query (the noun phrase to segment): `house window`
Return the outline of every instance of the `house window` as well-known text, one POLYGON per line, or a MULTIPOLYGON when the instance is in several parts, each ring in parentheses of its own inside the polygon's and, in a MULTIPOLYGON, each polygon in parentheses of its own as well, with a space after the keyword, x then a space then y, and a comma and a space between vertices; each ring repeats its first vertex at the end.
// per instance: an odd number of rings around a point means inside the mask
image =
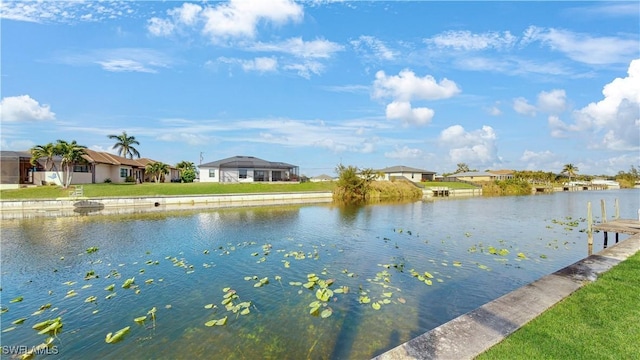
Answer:
POLYGON ((209 169, 209 178, 215 178, 215 169, 209 169))
POLYGON ((246 179, 247 177, 247 169, 239 169, 239 179, 246 179))
POLYGON ((74 165, 73 172, 77 172, 88 173, 89 171, 89 166, 87 165, 74 165))
POLYGON ((128 175, 128 169, 124 168, 121 168, 120 171, 120 177, 122 178, 126 178, 128 175))
POLYGON ((265 181, 267 180, 266 175, 266 171, 262 170, 255 170, 254 173, 254 181, 265 181))

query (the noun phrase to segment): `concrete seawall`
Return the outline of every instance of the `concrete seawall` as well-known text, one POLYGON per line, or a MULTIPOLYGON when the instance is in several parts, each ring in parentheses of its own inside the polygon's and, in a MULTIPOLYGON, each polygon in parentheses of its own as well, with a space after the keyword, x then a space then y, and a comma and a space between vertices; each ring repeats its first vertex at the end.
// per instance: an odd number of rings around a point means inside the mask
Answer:
POLYGON ((118 214, 180 210, 189 210, 228 207, 299 204, 312 203, 326 203, 332 201, 332 192, 295 192, 291 193, 230 194, 215 195, 165 196, 132 197, 112 198, 88 198, 84 197, 41 200, 7 201, 0 201, 0 214, 2 219, 10 219, 29 218, 43 216, 47 217, 70 216, 81 214, 118 214))

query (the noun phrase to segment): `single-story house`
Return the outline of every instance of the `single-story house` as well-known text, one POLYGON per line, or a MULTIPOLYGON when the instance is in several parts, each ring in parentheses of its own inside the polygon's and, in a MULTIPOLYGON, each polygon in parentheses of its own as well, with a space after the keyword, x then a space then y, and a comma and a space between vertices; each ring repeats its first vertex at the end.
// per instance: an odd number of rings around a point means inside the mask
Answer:
POLYGON ((459 181, 478 182, 491 181, 496 180, 498 175, 494 174, 490 172, 480 172, 474 171, 476 172, 465 172, 452 174, 445 177, 444 181, 459 181))
POLYGON ((425 181, 433 181, 436 173, 431 171, 420 169, 404 166, 392 166, 380 170, 376 170, 376 172, 382 173, 385 175, 378 179, 390 181, 399 178, 405 178, 410 181, 416 182, 425 181))
POLYGON ((299 170, 298 166, 282 162, 274 162, 268 161, 251 156, 236 156, 199 165, 199 182, 206 182, 233 183, 258 182, 268 182, 299 181, 299 170))
MULTIPOLYGON (((85 149, 84 162, 75 164, 73 171, 72 184, 78 184, 101 183, 108 181, 116 183, 124 183, 128 179, 136 182, 153 181, 150 175, 145 173, 145 168, 147 164, 157 162, 148 158, 134 159, 130 159, 109 153, 96 151, 89 149, 85 149)), ((54 161, 57 171, 44 171, 44 159, 38 160, 35 172, 31 164, 32 179, 31 184, 39 185, 49 183, 62 184, 58 176, 62 176, 62 170, 59 157, 55 157, 54 161)), ((173 179, 179 178, 179 172, 175 167, 169 166, 170 172, 162 178, 163 182, 169 182, 173 179)), ((28 156, 27 163, 29 163, 31 156, 27 151, 28 156)))
POLYGON ((336 180, 334 178, 330 176, 325 174, 320 174, 322 175, 315 176, 311 178, 310 179, 311 182, 325 182, 332 181, 336 180))
POLYGON ((22 185, 33 184, 33 173, 34 167, 30 164, 31 154, 25 151, 0 151, 0 189, 7 189, 18 188, 22 185))
POLYGON ((491 170, 487 172, 496 175, 496 178, 493 180, 504 180, 513 179, 514 177, 514 171, 510 170, 491 170))

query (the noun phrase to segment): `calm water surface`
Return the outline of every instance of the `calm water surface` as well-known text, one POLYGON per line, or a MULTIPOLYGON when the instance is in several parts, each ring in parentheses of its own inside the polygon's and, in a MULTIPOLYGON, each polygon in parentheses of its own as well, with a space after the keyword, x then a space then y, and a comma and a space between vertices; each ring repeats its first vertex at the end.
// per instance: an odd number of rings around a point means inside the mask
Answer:
MULTIPOLYGON (((131 215, 100 215, 1 221, 1 302, 2 346, 35 346, 47 339, 31 327, 44 320, 61 317, 63 325, 54 338, 60 359, 103 358, 191 359, 196 358, 254 359, 261 358, 296 359, 368 359, 525 284, 586 257, 586 204, 591 200, 596 218, 600 215, 600 199, 606 199, 608 217, 614 216, 614 199, 619 199, 621 218, 636 218, 640 202, 640 190, 614 191, 590 191, 539 196, 467 199, 346 207, 327 205, 273 207, 177 212, 131 215), (246 316, 225 308, 225 289, 236 293, 231 304, 250 303, 246 316), (130 332, 118 343, 106 344, 105 335, 130 325, 130 332), (333 293, 326 301, 317 300, 323 281, 333 293), (312 302, 320 301, 318 314, 327 309, 328 318, 310 314, 312 302), (150 316, 140 325, 133 319, 144 316, 155 307, 155 323, 150 316), (226 325, 207 327, 206 322, 226 317, 226 325), (121 287, 128 278, 136 279, 130 289, 121 287), (301 285, 317 276, 313 289, 301 285), (12 324, 19 318, 27 318, 22 324, 12 324), (89 247, 97 247, 97 252, 87 253, 89 247), (37 313, 46 303, 52 306, 37 313), (114 283, 113 292, 104 289, 114 283), (9 302, 21 295, 21 302, 9 302)), ((602 248, 602 234, 595 234, 595 252, 602 248)))

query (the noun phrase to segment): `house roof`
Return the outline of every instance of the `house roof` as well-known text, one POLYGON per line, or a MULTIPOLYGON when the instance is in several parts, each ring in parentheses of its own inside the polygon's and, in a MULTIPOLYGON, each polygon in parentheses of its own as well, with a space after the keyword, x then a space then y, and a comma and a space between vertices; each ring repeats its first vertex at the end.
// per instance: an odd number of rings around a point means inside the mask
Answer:
POLYGON ((416 173, 431 174, 435 174, 435 172, 426 170, 420 169, 404 166, 391 166, 393 167, 389 167, 379 170, 378 171, 386 173, 416 173))
POLYGON ((501 170, 492 170, 488 172, 494 174, 499 175, 510 175, 514 173, 514 171, 512 170, 508 170, 505 169, 501 170))
POLYGON ((323 180, 333 180, 334 178, 330 176, 325 174, 323 174, 316 176, 312 177, 312 179, 323 180))
POLYGON ((130 159, 116 155, 104 152, 100 152, 93 150, 85 149, 86 155, 82 156, 88 161, 94 163, 101 163, 115 165, 126 165, 138 167, 144 167, 150 162, 156 162, 148 159, 130 159))
POLYGON ((287 169, 294 168, 297 166, 282 162, 271 162, 251 156, 236 156, 199 165, 200 168, 266 168, 287 169))
POLYGON ((13 159, 24 158, 31 158, 31 153, 27 151, 10 151, 2 150, 4 151, 0 151, 0 157, 4 159, 8 159, 13 158, 13 159))

